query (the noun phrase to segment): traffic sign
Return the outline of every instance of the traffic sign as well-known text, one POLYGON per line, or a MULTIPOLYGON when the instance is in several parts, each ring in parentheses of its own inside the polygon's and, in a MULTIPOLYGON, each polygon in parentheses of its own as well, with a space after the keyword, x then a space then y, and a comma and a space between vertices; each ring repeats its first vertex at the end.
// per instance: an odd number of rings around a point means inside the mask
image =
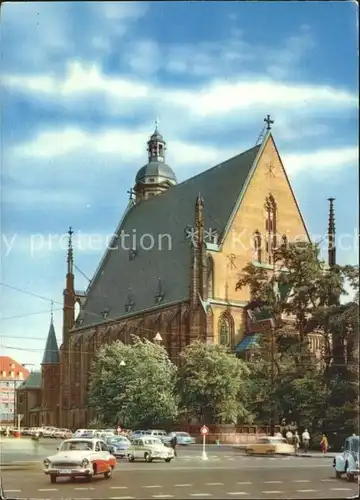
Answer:
POLYGON ((209 428, 205 425, 201 427, 200 432, 203 435, 205 435, 209 433, 209 428))

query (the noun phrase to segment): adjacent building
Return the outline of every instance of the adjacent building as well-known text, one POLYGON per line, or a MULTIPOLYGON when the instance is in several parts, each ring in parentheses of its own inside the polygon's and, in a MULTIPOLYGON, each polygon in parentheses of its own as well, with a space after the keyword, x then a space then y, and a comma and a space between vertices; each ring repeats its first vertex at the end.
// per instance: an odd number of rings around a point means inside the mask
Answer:
POLYGON ((29 371, 22 365, 10 357, 4 356, 0 356, 0 420, 1 424, 14 424, 17 420, 17 413, 22 413, 17 409, 16 402, 16 390, 24 381, 29 375, 29 371))

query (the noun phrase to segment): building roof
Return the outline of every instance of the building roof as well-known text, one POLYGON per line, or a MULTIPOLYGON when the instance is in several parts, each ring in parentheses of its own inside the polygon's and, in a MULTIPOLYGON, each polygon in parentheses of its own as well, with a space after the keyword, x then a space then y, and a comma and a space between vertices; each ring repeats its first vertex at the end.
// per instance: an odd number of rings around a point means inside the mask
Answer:
POLYGON ((9 377, 11 376, 11 372, 14 372, 15 376, 18 376, 19 372, 23 374, 24 379, 29 375, 29 371, 22 365, 16 361, 14 359, 7 356, 0 356, 0 376, 3 377, 3 372, 6 372, 6 376, 9 377))
POLYGON ((52 318, 51 320, 49 330, 47 338, 46 345, 42 361, 42 364, 52 364, 60 362, 60 356, 56 336, 52 318))
POLYGON ((217 230, 220 236, 224 232, 242 189, 245 185, 261 146, 258 145, 182 183, 172 187, 162 194, 153 197, 130 208, 116 232, 119 235, 136 235, 137 245, 135 256, 130 257, 130 250, 124 249, 132 245, 133 237, 121 240, 120 236, 107 253, 87 292, 87 297, 80 315, 81 326, 104 322, 102 314, 105 308, 108 312, 107 319, 119 318, 127 314, 125 305, 130 298, 133 303, 132 312, 138 312, 155 307, 156 301, 155 296, 160 278, 164 295, 161 303, 164 305, 188 299, 189 295, 191 250, 190 241, 186 234, 186 228, 194 226, 195 204, 199 192, 204 200, 205 229, 217 230), (153 241, 153 247, 148 250, 143 249, 153 241), (143 236, 143 248, 138 244, 143 236))
POLYGON ((41 389, 42 379, 41 372, 31 372, 26 379, 18 388, 18 390, 41 389))
POLYGON ((238 354, 251 349, 257 348, 259 347, 260 335, 258 334, 252 334, 246 336, 239 342, 235 348, 235 353, 237 353, 238 354))
POLYGON ((153 159, 145 165, 141 167, 136 176, 135 181, 136 183, 141 182, 145 182, 149 178, 160 178, 164 181, 168 180, 176 182, 176 178, 175 174, 169 165, 161 161, 155 160, 153 159))

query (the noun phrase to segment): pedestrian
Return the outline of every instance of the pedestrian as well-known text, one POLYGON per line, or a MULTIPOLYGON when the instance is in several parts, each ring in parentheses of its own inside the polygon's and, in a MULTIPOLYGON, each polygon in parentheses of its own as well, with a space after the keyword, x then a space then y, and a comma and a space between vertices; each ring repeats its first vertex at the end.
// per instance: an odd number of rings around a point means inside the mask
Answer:
POLYGON ((302 434, 302 442, 304 450, 304 453, 307 454, 309 447, 310 439, 310 435, 307 428, 306 427, 304 431, 302 434))
POLYGON ((300 447, 300 437, 297 430, 295 433, 293 441, 294 446, 295 450, 295 454, 298 454, 298 451, 300 447))
POLYGON ((172 448, 174 452, 174 456, 177 457, 177 453, 176 449, 177 443, 177 438, 176 434, 174 434, 171 439, 170 443, 171 447, 172 448))
POLYGON ((290 430, 290 428, 286 433, 286 438, 289 444, 293 444, 293 434, 290 430))
POLYGON ((328 450, 328 440, 325 434, 323 434, 322 437, 320 444, 321 450, 323 454, 323 456, 325 456, 328 450))

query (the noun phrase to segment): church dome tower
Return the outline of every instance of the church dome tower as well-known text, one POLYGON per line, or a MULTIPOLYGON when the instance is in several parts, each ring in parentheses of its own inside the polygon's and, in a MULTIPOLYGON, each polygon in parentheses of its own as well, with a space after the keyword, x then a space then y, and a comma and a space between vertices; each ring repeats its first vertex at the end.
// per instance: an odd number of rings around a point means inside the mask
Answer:
POLYGON ((165 162, 165 156, 166 144, 163 137, 159 132, 156 126, 155 130, 148 142, 148 163, 139 170, 136 176, 134 190, 137 202, 148 199, 148 198, 162 193, 172 186, 177 184, 176 176, 171 168, 165 162))

